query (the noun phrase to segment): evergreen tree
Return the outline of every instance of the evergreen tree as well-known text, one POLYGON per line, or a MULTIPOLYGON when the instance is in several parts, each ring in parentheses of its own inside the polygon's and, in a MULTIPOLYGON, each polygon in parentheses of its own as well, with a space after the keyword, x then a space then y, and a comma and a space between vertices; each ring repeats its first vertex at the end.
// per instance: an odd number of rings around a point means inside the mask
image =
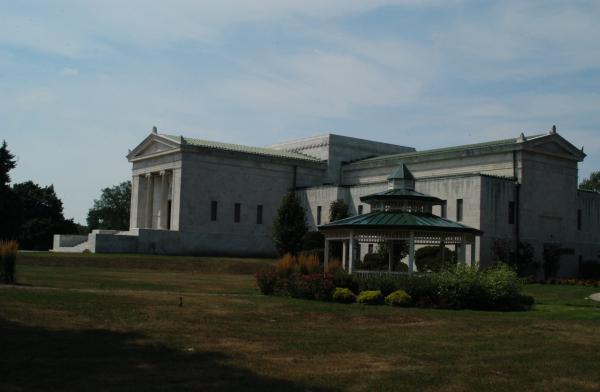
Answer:
POLYGON ((103 189, 99 200, 94 200, 94 206, 88 211, 87 223, 90 230, 96 229, 129 230, 131 195, 131 181, 126 181, 112 187, 103 189))
POLYGON ((293 192, 290 192, 283 198, 273 225, 273 240, 278 252, 282 255, 288 253, 296 254, 302 249, 303 237, 307 231, 306 214, 304 209, 293 192))
POLYGON ((12 153, 8 150, 6 142, 4 140, 0 150, 0 240, 5 239, 16 239, 18 234, 19 216, 18 201, 13 191, 9 185, 10 181, 9 171, 16 167, 16 162, 12 153))
POLYGON ((330 222, 331 222, 349 217, 349 206, 342 200, 339 199, 334 201, 330 205, 330 222))
POLYGON ((600 171, 596 171, 596 172, 591 173, 589 178, 583 180, 579 187, 581 189, 593 191, 600 192, 600 171))

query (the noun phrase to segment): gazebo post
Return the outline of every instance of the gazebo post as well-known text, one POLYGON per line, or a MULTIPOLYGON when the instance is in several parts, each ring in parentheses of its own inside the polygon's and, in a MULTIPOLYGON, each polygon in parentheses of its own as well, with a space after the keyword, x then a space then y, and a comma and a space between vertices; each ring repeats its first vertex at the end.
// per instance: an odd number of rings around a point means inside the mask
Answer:
POLYGON ((443 235, 441 238, 440 246, 442 265, 446 264, 445 263, 445 238, 443 235))
POLYGON ((353 272, 354 258, 354 244, 353 233, 354 232, 350 231, 349 238, 349 253, 348 268, 348 272, 351 274, 353 272))
POLYGON ((476 242, 476 238, 474 237, 472 238, 471 249, 471 263, 470 261, 471 267, 477 266, 476 265, 476 251, 477 247, 476 242))
POLYGON ((329 258, 329 242, 330 240, 326 238, 325 240, 324 247, 324 270, 326 271, 328 266, 329 258))
POLYGON ((347 263, 347 250, 348 244, 347 240, 343 240, 342 243, 342 267, 344 270, 348 270, 347 263))
POLYGON ((409 245, 409 273, 413 274, 414 270, 415 250, 415 243, 414 232, 412 231, 410 232, 409 245))
POLYGON ((462 263, 460 264, 466 265, 466 239, 464 235, 463 234, 461 241, 460 249, 459 260, 462 263))
POLYGON ((388 263, 388 272, 391 272, 392 268, 393 252, 394 244, 393 246, 393 241, 389 240, 391 241, 388 241, 388 254, 389 258, 388 263))

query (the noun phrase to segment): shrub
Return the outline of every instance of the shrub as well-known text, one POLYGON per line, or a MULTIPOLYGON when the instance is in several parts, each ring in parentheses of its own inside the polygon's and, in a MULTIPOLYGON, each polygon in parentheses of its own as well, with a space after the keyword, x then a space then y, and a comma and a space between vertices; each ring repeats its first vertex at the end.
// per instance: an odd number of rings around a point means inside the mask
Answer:
POLYGON ((360 287, 359 282, 356 276, 352 275, 341 269, 338 269, 333 275, 334 283, 336 287, 347 288, 354 292, 360 291, 360 287))
POLYGON ((374 291, 375 290, 369 290, 367 291, 362 291, 357 297, 357 302, 363 304, 367 304, 372 305, 381 304, 383 301, 383 297, 384 299, 382 292, 378 290, 374 291))
POLYGON ((438 272, 456 266, 456 253, 447 248, 436 246, 426 246, 415 251, 415 264, 419 272, 424 272, 429 271, 438 272), (444 261, 442 263, 442 250, 443 248, 443 256, 444 261))
POLYGON ((275 293, 275 289, 278 282, 278 276, 276 271, 274 267, 267 267, 269 268, 264 268, 256 273, 256 278, 257 284, 262 294, 266 295, 270 295, 275 293))
POLYGON ((297 260, 289 253, 287 253, 276 262, 275 267, 278 276, 283 277, 288 277, 297 272, 298 270, 297 260))
POLYGON ((338 288, 340 287, 336 288, 335 289, 332 297, 333 301, 341 303, 352 303, 356 302, 356 296, 350 289, 346 288, 338 288))
POLYGON ((403 290, 397 290, 385 297, 385 303, 391 306, 395 306, 406 307, 411 305, 412 299, 409 294, 408 294, 403 290))
POLYGON ((295 298, 313 299, 320 300, 330 300, 332 296, 332 293, 335 287, 332 276, 324 273, 318 273, 307 275, 295 274, 290 277, 288 289, 290 295, 295 298))
POLYGON ((1 276, 5 283, 15 283, 16 259, 17 259, 18 243, 15 241, 0 241, 0 264, 2 268, 0 272, 1 276))
POLYGON ((340 260, 336 259, 332 259, 328 261, 328 265, 325 269, 325 273, 332 274, 336 274, 338 270, 339 270, 343 271, 342 264, 340 260))
POLYGON ((375 271, 388 270, 389 264, 389 256, 386 254, 375 253, 365 254, 362 264, 361 263, 361 268, 365 270, 371 270, 375 271))
POLYGON ((302 252, 297 259, 298 268, 301 273, 306 275, 320 272, 321 270, 319 259, 317 255, 313 254, 306 253, 302 252))
POLYGON ((384 296, 386 296, 395 291, 401 288, 401 280, 396 277, 387 275, 381 275, 377 276, 369 276, 358 279, 360 291, 369 291, 377 290, 381 291, 384 296))

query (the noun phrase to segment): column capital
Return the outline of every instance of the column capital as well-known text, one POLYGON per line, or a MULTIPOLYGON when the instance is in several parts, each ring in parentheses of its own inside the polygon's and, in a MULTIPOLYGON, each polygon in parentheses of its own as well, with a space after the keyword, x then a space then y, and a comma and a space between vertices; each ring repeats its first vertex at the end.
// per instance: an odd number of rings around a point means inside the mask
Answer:
POLYGON ((159 173, 160 176, 165 176, 166 174, 166 170, 161 170, 159 173))
POLYGON ((144 177, 149 178, 152 176, 152 173, 146 173, 145 172, 144 177))

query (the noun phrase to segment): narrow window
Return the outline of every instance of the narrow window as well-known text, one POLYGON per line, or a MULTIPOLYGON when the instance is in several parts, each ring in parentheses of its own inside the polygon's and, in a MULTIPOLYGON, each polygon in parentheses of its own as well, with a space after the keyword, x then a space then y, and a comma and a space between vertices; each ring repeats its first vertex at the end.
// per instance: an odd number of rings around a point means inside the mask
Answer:
POLYGON ((457 206, 456 217, 458 222, 462 221, 463 219, 463 199, 457 199, 457 206))
POLYGON ((262 224, 263 222, 263 206, 261 205, 257 205, 257 224, 262 224))
POLYGON ((358 208, 358 215, 362 215, 363 213, 363 205, 359 205, 358 208))
POLYGON ((578 231, 581 231, 582 229, 582 211, 580 208, 577 212, 577 227, 578 231))
POLYGON ((442 205, 441 206, 441 217, 443 218, 447 218, 447 202, 448 201, 444 200, 442 205))
POLYGON ((368 252, 369 254, 373 254, 374 247, 373 244, 368 244, 368 252))
POLYGON ((319 206, 317 208, 317 225, 319 225, 321 224, 321 220, 322 208, 323 207, 319 206))
POLYGON ((234 208, 234 221, 235 223, 239 223, 240 222, 241 208, 241 204, 239 203, 235 203, 234 208))
POLYGON ((218 205, 217 201, 212 201, 211 204, 211 221, 217 221, 217 217, 218 205))
POLYGON ((510 203, 509 201, 508 212, 508 220, 511 225, 515 224, 516 209, 515 208, 515 202, 511 201, 510 203))

